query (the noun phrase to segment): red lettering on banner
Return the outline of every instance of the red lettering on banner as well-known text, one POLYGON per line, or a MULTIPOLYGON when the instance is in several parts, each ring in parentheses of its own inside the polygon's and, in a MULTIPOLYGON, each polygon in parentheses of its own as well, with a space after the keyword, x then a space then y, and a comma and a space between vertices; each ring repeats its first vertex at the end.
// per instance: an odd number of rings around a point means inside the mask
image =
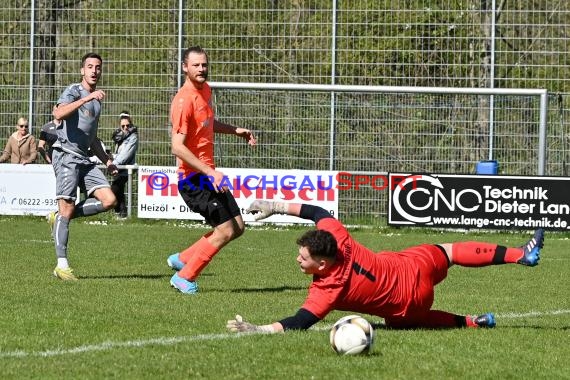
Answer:
POLYGON ((255 188, 255 192, 243 186, 236 186, 237 181, 234 181, 234 189, 232 190, 232 194, 236 199, 249 198, 253 196, 257 199, 292 201, 292 200, 299 199, 305 201, 312 201, 316 200, 321 201, 335 201, 335 193, 334 189, 323 189, 319 186, 316 190, 311 188, 306 188, 298 190, 290 187, 275 188, 271 187, 264 188, 262 187, 255 188))
POLYGON ((233 179, 233 184, 232 195, 236 198, 241 198, 241 194, 243 194, 245 198, 249 198, 252 194, 251 188, 242 184, 241 183, 238 179, 233 179))
POLYGON ((157 184, 158 188, 154 188, 151 184, 149 180, 153 175, 148 175, 144 174, 146 175, 141 175, 141 182, 143 182, 145 187, 145 194, 148 196, 154 196, 156 191, 160 191, 160 196, 174 196, 174 197, 178 196, 178 187, 177 183, 167 184, 164 188, 162 184, 157 184))
POLYGON ((304 201, 309 201, 313 200, 307 195, 307 193, 312 191, 312 190, 307 188, 305 189, 301 189, 298 194, 300 199, 304 201))
POLYGON ((369 183, 369 176, 365 175, 355 175, 354 178, 355 179, 354 184, 354 190, 359 190, 360 186, 360 185, 364 185, 369 183))
POLYGON ((164 196, 178 196, 178 184, 176 183, 172 183, 174 184, 170 184, 161 190, 161 195, 164 196))
POLYGON ((370 183, 373 189, 381 191, 386 189, 388 185, 386 176, 382 175, 378 175, 373 177, 372 176, 370 183), (379 181, 381 181, 381 185, 379 187, 378 184, 379 181))
MULTIPOLYGON (((266 191, 266 193, 264 198, 270 200, 274 199, 276 194, 278 194, 278 190, 274 188, 268 187, 266 191)), ((259 190, 260 190, 260 188, 256 189, 259 190)))
POLYGON ((404 189, 404 185, 402 182, 408 178, 412 178, 412 189, 416 189, 417 187, 417 182, 421 177, 421 175, 411 175, 413 176, 405 175, 392 175, 391 178, 392 179, 391 184, 391 189, 392 191, 396 189, 396 186, 399 186, 403 191, 404 189))
POLYGON ((343 172, 339 172, 336 177, 337 181, 337 186, 338 190, 350 190, 352 187, 352 181, 349 179, 353 176, 352 175, 351 173, 343 172))
POLYGON ((282 188, 280 189, 282 194, 283 195, 282 200, 293 200, 295 199, 295 195, 294 191, 290 188, 282 188))
POLYGON ((335 201, 335 192, 333 188, 328 188, 328 189, 324 187, 324 182, 320 182, 318 187, 317 188, 317 200, 319 201, 323 201, 327 200, 328 201, 335 201))

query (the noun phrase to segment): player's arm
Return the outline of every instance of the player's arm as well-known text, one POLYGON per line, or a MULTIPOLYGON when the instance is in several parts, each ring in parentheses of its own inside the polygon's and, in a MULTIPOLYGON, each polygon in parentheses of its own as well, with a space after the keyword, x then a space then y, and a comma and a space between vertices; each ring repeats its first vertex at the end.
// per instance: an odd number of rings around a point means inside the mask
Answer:
POLYGON ((112 175, 118 175, 118 169, 113 162, 112 158, 106 153, 104 148, 100 140, 95 138, 90 146, 91 152, 103 163, 104 163, 108 170, 112 175))
POLYGON ((236 319, 228 321, 226 327, 232 332, 268 333, 277 333, 289 330, 306 330, 319 321, 320 319, 306 309, 302 308, 294 315, 268 325, 257 325, 244 321, 240 315, 236 315, 236 319))
POLYGON ((237 127, 227 124, 215 119, 214 122, 214 132, 224 134, 233 134, 240 137, 244 138, 248 143, 248 144, 252 146, 256 145, 256 140, 253 134, 250 130, 245 128, 237 127))
POLYGON ((321 207, 307 204, 295 203, 271 202, 270 201, 256 200, 245 211, 254 215, 255 220, 259 220, 264 219, 274 214, 282 214, 296 216, 305 219, 311 220, 316 223, 320 220, 326 218, 334 218, 331 214, 321 207))
POLYGON ((55 119, 61 120, 65 119, 79 109, 83 105, 95 99, 101 101, 105 96, 105 92, 101 90, 95 90, 85 97, 81 98, 69 103, 61 103, 56 106, 58 107, 54 109, 52 113, 55 119))
POLYGON ((46 149, 45 151, 46 139, 46 134, 47 133, 42 130, 40 134, 40 138, 39 140, 37 149, 40 154, 42 157, 46 162, 51 164, 51 160, 48 155, 46 149))

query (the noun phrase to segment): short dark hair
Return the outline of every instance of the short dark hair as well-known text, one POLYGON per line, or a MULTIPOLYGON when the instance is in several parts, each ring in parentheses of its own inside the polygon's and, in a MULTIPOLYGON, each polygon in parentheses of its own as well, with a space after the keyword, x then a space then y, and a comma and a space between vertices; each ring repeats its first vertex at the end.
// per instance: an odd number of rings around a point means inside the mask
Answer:
POLYGON ((200 46, 193 46, 186 49, 183 54, 183 62, 186 62, 187 58, 188 58, 189 54, 194 53, 198 54, 202 54, 206 55, 207 59, 209 59, 208 56, 207 52, 200 46))
POLYGON ((103 61, 100 55, 96 53, 92 52, 91 52, 84 55, 81 60, 81 67, 83 67, 85 63, 86 60, 90 58, 94 58, 100 60, 102 64, 103 62, 103 61))
POLYGON ((306 247, 311 255, 311 256, 332 259, 336 259, 337 249, 337 242, 333 235, 329 232, 324 230, 310 230, 297 239, 296 243, 302 247, 306 247))

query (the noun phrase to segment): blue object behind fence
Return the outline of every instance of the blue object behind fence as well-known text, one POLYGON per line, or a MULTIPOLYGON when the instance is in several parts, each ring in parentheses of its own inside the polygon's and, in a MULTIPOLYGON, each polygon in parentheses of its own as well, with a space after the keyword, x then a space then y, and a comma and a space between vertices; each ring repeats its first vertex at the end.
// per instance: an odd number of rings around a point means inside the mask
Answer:
POLYGON ((485 161, 481 161, 477 163, 476 168, 476 174, 494 175, 498 174, 498 162, 495 160, 487 160, 485 161))

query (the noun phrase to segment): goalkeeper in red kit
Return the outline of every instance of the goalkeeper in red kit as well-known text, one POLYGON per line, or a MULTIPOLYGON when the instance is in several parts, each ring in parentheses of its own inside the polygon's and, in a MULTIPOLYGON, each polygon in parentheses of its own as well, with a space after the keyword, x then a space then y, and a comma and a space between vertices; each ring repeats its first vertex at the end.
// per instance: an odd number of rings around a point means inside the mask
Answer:
POLYGON ((529 241, 521 247, 511 248, 495 244, 475 241, 438 244, 424 244, 408 248, 398 252, 386 251, 375 253, 353 239, 344 226, 323 208, 306 204, 254 201, 247 210, 255 215, 256 221, 277 213, 291 215, 314 221, 317 229, 307 232, 298 239, 299 252, 296 259, 302 272, 313 277, 306 300, 296 314, 268 325, 255 325, 245 321, 239 315, 233 320, 228 321, 227 328, 234 332, 262 332, 269 333, 307 329, 325 317, 330 311, 337 310, 368 314, 383 318, 388 328, 430 328, 495 327, 495 319, 492 313, 477 315, 460 315, 431 308, 434 300, 434 287, 447 276, 448 268, 454 264, 470 267, 477 267, 510 263, 531 266, 537 265, 544 238, 544 231, 540 228, 529 241))

